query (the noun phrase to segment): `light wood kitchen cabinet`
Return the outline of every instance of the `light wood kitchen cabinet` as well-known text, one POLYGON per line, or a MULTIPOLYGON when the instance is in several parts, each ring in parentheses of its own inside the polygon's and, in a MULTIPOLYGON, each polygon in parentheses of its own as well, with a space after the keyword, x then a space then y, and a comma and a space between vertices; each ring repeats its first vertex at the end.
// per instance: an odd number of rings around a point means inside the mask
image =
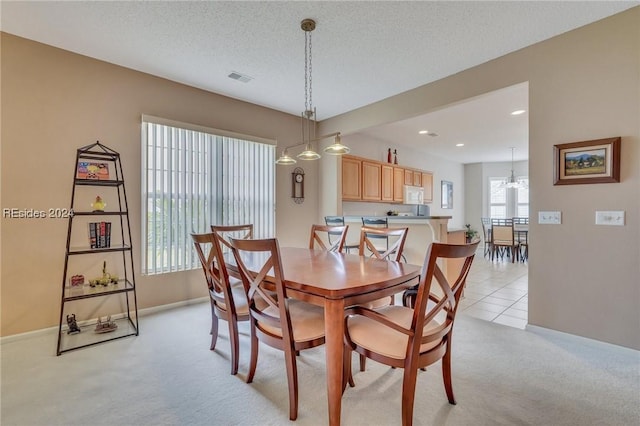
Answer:
POLYGON ((413 171, 409 169, 404 169, 404 185, 413 185, 413 171))
POLYGON ((342 199, 347 200, 362 200, 361 190, 362 186, 361 173, 361 167, 362 161, 359 159, 347 156, 342 156, 342 199))
POLYGON ((433 173, 421 172, 421 185, 424 189, 424 194, 423 203, 431 203, 433 200, 433 173))
POLYGON ((404 187, 405 171, 403 168, 395 167, 393 169, 393 202, 402 202, 404 194, 404 187))
POLYGON ((371 201, 381 201, 381 163, 368 161, 362 160, 362 200, 371 201))
POLYGON ((420 171, 415 170, 414 172, 413 170, 413 186, 422 186, 422 172, 420 171))
POLYGON ((382 182, 381 185, 381 201, 394 201, 394 170, 393 166, 384 164, 381 167, 382 182))

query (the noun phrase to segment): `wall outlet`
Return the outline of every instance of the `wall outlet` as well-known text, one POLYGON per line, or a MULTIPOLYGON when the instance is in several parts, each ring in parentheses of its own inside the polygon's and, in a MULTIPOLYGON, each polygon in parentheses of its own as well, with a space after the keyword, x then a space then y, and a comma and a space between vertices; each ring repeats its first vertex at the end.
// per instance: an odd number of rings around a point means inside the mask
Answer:
POLYGON ((595 224, 601 225, 624 226, 625 216, 625 211, 596 211, 595 224))
POLYGON ((538 224, 561 224, 561 211, 538 211, 538 224))

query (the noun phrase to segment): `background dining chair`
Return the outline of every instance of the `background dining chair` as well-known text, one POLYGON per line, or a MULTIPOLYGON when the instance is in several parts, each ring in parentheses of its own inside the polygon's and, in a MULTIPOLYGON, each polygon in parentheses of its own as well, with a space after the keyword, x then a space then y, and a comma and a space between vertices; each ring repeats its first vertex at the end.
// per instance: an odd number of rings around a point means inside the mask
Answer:
POLYGON ((514 232, 519 245, 519 250, 520 260, 524 261, 528 260, 528 233, 529 217, 514 217, 513 220, 514 228, 514 232))
POLYGON ((492 219, 491 238, 491 260, 493 261, 497 252, 499 256, 503 257, 505 252, 510 255, 512 263, 513 263, 518 255, 519 247, 518 242, 515 237, 514 228, 512 219, 492 219))
MULTIPOLYGON (((375 228, 382 229, 388 229, 388 217, 362 217, 363 227, 369 229, 375 228)), ((385 252, 389 251, 389 237, 383 234, 377 234, 373 233, 369 239, 371 243, 375 246, 378 252, 385 252)), ((406 258, 400 253, 401 258, 406 262, 406 258)), ((362 233, 361 235, 361 241, 362 239, 362 233)))
POLYGON ((436 243, 430 245, 423 265, 414 307, 391 305, 375 311, 361 306, 354 306, 345 310, 345 377, 352 381, 351 368, 351 351, 355 351, 373 360, 389 366, 404 369, 402 392, 402 425, 408 426, 412 424, 416 385, 418 370, 441 360, 444 385, 449 403, 456 404, 452 386, 451 367, 451 353, 452 333, 458 305, 479 241, 471 244, 455 245, 436 243), (465 259, 455 281, 449 282, 440 268, 438 260, 465 259))
POLYGON ((486 217, 481 218, 483 232, 484 250, 484 258, 491 254, 491 219, 486 217))
POLYGON ((229 276, 223 256, 219 239, 214 232, 201 234, 191 234, 199 260, 203 269, 210 297, 212 321, 211 332, 212 337, 210 349, 214 351, 218 335, 219 319, 226 320, 228 324, 231 349, 231 375, 237 374, 239 361, 239 344, 238 321, 249 321, 249 312, 247 299, 242 282, 229 276))
POLYGON ((348 229, 348 226, 330 226, 313 224, 311 228, 309 247, 311 249, 320 248, 318 249, 334 252, 342 252, 343 250, 348 229), (333 235, 333 241, 331 241, 331 235, 333 235))
POLYGON ((251 343, 251 359, 249 371, 246 379, 247 383, 252 383, 257 363, 259 341, 284 352, 289 394, 289 419, 296 420, 298 410, 298 385, 296 355, 299 351, 325 344, 324 323, 324 310, 320 307, 287 297, 279 247, 277 239, 239 240, 231 238, 230 245, 249 300, 251 343), (260 256, 251 255, 260 252, 260 256), (272 275, 266 277, 270 270, 272 275), (267 302, 262 305, 259 301, 267 302), (252 260, 245 263, 245 259, 252 260), (275 286, 275 295, 272 293, 275 286))
MULTIPOLYGON (((363 226, 361 229, 359 249, 359 255, 364 257, 368 250, 374 258, 401 262, 404 246, 408 232, 408 228, 371 228, 363 226), (391 241, 391 246, 385 251, 381 253, 372 240, 385 235, 387 241, 391 241)), ((389 305, 393 305, 395 296, 390 296, 361 305, 370 309, 375 309, 389 305)), ((360 354, 360 371, 364 371, 366 367, 366 357, 360 354)))
POLYGON ((221 238, 221 242, 223 245, 223 249, 226 248, 230 249, 229 240, 230 238, 241 239, 253 239, 254 233, 254 228, 253 224, 242 224, 240 225, 211 225, 211 230, 217 234, 221 238))
MULTIPOLYGON (((343 216, 325 216, 325 224, 329 226, 345 226, 345 221, 343 216)), ((344 247, 343 248, 346 253, 350 253, 352 250, 357 251, 358 249, 358 244, 348 244, 345 239, 344 247)), ((332 243, 332 240, 340 235, 339 233, 329 233, 329 242, 332 243)))

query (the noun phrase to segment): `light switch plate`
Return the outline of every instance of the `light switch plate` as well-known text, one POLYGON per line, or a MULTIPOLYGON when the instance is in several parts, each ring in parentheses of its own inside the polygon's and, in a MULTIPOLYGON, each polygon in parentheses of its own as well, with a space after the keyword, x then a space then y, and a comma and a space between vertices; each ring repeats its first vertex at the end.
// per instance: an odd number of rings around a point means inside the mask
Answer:
POLYGON ((538 211, 538 224, 561 224, 561 211, 538 211))
POLYGON ((625 211, 596 211, 595 224, 601 225, 624 226, 625 218, 625 211))

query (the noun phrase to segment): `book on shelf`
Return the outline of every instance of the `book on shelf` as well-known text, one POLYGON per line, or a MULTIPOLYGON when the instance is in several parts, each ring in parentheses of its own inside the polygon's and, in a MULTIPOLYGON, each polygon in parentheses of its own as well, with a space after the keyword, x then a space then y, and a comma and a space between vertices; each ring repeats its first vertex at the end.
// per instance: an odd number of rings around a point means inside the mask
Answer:
POLYGON ((90 248, 106 248, 110 247, 111 222, 89 222, 89 238, 90 248))
POLYGON ((78 162, 76 178, 78 179, 99 180, 109 180, 109 167, 108 163, 96 162, 80 161, 78 162))

